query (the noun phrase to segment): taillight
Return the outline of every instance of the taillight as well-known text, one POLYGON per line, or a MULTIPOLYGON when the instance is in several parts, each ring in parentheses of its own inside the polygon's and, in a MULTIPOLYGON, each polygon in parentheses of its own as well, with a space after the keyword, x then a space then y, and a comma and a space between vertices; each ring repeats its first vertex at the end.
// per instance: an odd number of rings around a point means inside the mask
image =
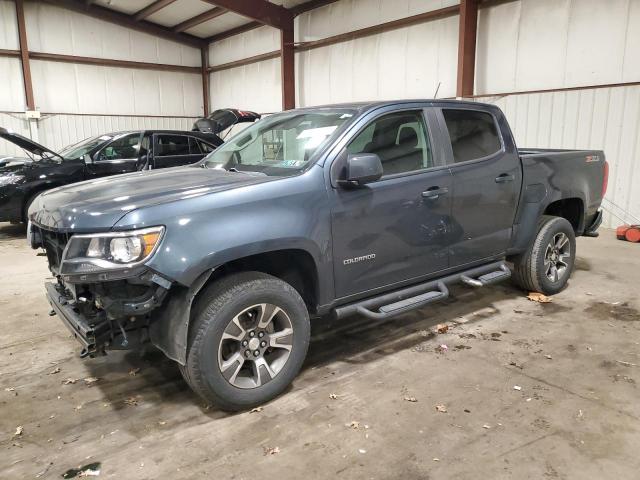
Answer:
POLYGON ((606 193, 608 184, 609 170, 609 165, 607 161, 605 159, 604 166, 603 178, 602 189, 602 197, 604 197, 606 193))

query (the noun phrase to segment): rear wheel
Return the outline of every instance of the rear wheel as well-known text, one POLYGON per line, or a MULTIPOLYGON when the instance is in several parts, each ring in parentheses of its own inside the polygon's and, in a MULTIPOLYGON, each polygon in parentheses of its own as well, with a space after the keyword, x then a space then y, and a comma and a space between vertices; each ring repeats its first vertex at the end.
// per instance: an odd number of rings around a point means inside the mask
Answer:
POLYGON ((245 272, 227 277, 207 288, 199 299, 191 331, 186 364, 181 370, 186 381, 200 396, 225 410, 241 410, 262 404, 280 394, 292 381, 300 369, 306 355, 310 333, 309 316, 304 302, 296 290, 284 281, 268 275, 256 272, 245 272))
POLYGON ((514 259, 514 281, 521 287, 529 291, 535 291, 549 295, 557 293, 565 287, 574 267, 576 248, 574 231, 572 226, 565 218, 549 216, 543 216, 538 223, 538 231, 530 248, 523 254, 514 259))

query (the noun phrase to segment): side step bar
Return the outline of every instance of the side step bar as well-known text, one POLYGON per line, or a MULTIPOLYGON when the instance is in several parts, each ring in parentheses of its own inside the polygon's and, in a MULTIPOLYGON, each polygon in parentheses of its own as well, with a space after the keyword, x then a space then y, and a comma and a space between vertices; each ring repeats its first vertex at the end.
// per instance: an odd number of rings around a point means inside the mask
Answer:
POLYGON ((385 320, 449 297, 449 291, 446 286, 460 282, 476 287, 481 287, 505 280, 511 276, 511 272, 504 262, 500 261, 477 267, 439 279, 430 281, 378 296, 336 308, 335 313, 338 319, 358 313, 374 320, 385 320))

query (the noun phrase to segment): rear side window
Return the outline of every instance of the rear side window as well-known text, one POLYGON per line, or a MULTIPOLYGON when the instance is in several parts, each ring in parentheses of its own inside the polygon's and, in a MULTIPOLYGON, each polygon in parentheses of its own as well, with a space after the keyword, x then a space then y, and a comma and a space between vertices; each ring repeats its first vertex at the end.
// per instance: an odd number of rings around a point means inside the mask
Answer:
POLYGON ((189 137, 176 135, 157 135, 157 151, 154 155, 159 156, 190 155, 189 141, 189 137))
POLYGON ((454 161, 456 163, 482 158, 493 154, 501 150, 502 146, 496 124, 492 115, 488 113, 474 110, 443 109, 442 111, 449 134, 452 146, 454 161))

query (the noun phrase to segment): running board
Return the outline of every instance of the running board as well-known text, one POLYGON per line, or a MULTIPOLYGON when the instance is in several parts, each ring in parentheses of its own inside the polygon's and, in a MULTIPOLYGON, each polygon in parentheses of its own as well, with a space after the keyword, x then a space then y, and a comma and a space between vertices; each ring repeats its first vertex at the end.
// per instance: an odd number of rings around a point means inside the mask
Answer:
POLYGON ((464 283, 470 286, 477 287, 482 287, 505 280, 511 277, 511 271, 506 265, 502 264, 499 269, 482 275, 474 279, 469 276, 465 275, 461 275, 460 280, 464 283))
POLYGON ((476 287, 486 286, 511 277, 511 272, 504 262, 500 261, 456 273, 437 280, 434 280, 402 289, 392 292, 339 307, 334 310, 338 319, 358 313, 371 319, 378 320, 385 320, 422 307, 434 302, 447 298, 449 294, 448 285, 460 282, 476 287))

